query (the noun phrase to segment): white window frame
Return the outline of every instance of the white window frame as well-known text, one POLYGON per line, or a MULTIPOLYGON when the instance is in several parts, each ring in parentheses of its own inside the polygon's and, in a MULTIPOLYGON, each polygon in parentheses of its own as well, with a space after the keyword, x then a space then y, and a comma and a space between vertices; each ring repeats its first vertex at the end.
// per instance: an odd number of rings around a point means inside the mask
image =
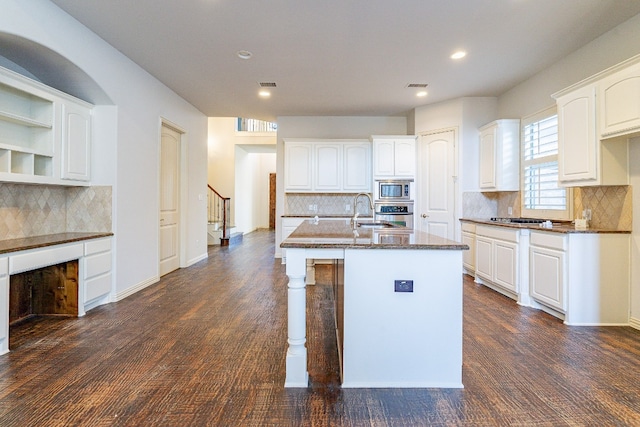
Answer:
POLYGON ((566 209, 562 210, 552 209, 527 209, 525 203, 526 194, 525 193, 525 180, 526 178, 525 171, 528 166, 543 164, 551 162, 558 162, 558 153, 531 160, 525 160, 525 149, 526 139, 525 130, 528 125, 541 121, 552 116, 557 115, 557 109, 555 105, 523 118, 521 120, 521 162, 521 180, 520 184, 521 202, 521 213, 522 217, 538 218, 548 220, 557 220, 568 221, 572 219, 573 211, 573 192, 571 188, 558 186, 558 190, 566 190, 566 209))

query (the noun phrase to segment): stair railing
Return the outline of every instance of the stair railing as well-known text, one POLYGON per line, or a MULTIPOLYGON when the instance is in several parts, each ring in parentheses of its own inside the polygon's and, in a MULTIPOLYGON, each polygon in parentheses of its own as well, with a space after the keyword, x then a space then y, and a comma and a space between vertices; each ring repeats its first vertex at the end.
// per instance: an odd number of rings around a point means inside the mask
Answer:
POLYGON ((230 204, 230 198, 221 196, 212 186, 208 184, 208 222, 222 224, 222 242, 228 241, 229 237, 228 232, 229 234, 230 204))

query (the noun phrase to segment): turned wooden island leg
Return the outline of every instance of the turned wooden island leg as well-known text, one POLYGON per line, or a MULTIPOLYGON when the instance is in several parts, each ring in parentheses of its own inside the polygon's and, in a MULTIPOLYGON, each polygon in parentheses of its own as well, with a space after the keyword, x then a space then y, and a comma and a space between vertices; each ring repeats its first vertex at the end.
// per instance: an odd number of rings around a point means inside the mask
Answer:
POLYGON ((306 258, 304 249, 287 249, 286 273, 289 279, 288 286, 288 347, 286 355, 286 372, 285 387, 291 388, 296 387, 308 387, 307 355, 306 340, 306 290, 305 286, 306 258))

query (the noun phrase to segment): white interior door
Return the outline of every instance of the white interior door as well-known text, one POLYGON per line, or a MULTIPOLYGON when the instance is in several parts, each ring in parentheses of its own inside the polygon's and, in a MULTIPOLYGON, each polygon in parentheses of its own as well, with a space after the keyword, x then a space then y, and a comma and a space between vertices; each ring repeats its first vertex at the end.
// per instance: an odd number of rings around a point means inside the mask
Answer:
POLYGON ((161 135, 160 197, 160 257, 160 276, 166 274, 179 268, 180 264, 179 252, 180 242, 179 206, 180 170, 180 144, 181 134, 163 124, 161 135))
POLYGON ((417 218, 417 228, 423 231, 453 240, 455 236, 455 185, 457 177, 455 170, 455 134, 453 130, 423 135, 420 142, 419 196, 417 218))

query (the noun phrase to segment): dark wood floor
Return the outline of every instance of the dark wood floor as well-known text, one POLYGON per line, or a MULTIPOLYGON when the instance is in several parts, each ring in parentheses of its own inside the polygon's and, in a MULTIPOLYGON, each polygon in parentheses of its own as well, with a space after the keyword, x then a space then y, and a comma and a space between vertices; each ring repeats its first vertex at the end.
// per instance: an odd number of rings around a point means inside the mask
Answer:
POLYGON ((0 426, 398 426, 504 425, 537 426, 587 426, 640 425, 640 331, 629 328, 568 327, 547 314, 518 306, 512 301, 464 278, 464 389, 340 389, 338 378, 329 285, 308 287, 308 341, 311 384, 308 389, 284 389, 284 354, 286 346, 286 277, 280 261, 273 258, 273 232, 261 231, 248 234, 241 245, 229 248, 211 247, 208 260, 168 275, 158 283, 122 301, 92 310, 84 318, 36 321, 12 331, 11 353, 0 357, 0 426))

